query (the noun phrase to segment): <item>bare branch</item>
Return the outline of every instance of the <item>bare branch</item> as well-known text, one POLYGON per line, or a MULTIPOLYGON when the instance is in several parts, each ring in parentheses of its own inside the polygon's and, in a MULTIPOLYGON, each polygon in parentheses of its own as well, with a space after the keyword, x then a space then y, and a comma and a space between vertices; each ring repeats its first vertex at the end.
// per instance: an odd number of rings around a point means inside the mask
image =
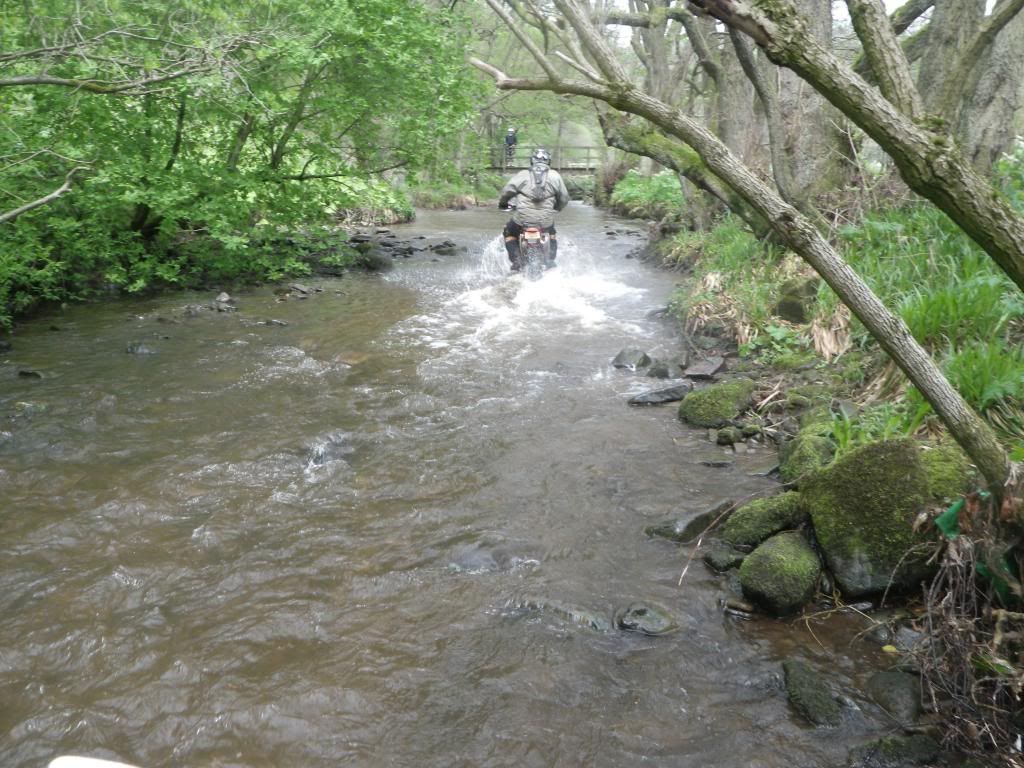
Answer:
POLYGON ((847 5, 855 31, 862 44, 868 64, 882 94, 899 109, 914 120, 923 114, 923 104, 913 81, 908 60, 885 13, 881 0, 847 0, 847 5))
POLYGON ((76 172, 89 169, 80 166, 72 169, 68 173, 63 184, 57 189, 41 198, 4 213, 0 213, 0 224, 8 222, 29 211, 47 204, 54 201, 71 189, 72 178, 76 172))

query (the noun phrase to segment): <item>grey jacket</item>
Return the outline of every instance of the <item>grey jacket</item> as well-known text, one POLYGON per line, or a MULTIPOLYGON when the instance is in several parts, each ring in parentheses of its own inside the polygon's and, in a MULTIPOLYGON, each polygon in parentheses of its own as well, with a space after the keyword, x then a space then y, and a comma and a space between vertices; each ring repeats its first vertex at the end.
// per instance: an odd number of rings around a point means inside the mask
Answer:
POLYGON ((511 219, 522 226, 530 225, 549 227, 554 223, 554 213, 563 209, 568 205, 570 198, 563 179, 557 171, 534 165, 532 169, 517 172, 503 188, 499 201, 499 208, 504 208, 512 201, 516 207, 511 219))

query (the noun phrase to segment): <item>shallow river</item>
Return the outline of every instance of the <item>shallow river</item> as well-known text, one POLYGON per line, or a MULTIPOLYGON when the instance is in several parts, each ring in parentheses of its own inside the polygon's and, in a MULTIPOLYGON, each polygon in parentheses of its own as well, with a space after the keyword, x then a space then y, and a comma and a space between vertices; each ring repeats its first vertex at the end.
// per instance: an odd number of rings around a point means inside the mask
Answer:
POLYGON ((766 448, 729 456, 675 418, 675 406, 629 408, 627 397, 656 387, 655 381, 609 365, 625 345, 667 358, 681 349, 670 325, 653 314, 670 296, 674 277, 624 257, 641 242, 639 227, 574 203, 560 221, 562 265, 533 284, 506 275, 498 211, 429 214, 393 230, 401 237, 450 238, 465 248, 458 256, 405 258, 388 274, 305 281, 324 290, 305 300, 280 301, 270 287, 237 293, 236 313, 187 312, 187 304, 209 304, 215 293, 76 307, 22 325, 0 371, 0 766, 36 768, 61 752, 115 758, 154 768, 214 766, 822 766, 843 763, 848 738, 873 730, 865 724, 815 731, 794 716, 779 686, 780 659, 794 654, 852 687, 878 650, 856 639, 850 622, 746 622, 722 613, 723 581, 696 561, 678 584, 690 549, 644 536, 643 527, 765 489, 775 456, 766 448), (660 638, 579 626, 557 611, 520 608, 548 600, 604 616, 640 598, 668 607, 681 629, 660 638), (156 354, 126 354, 134 342, 156 354))

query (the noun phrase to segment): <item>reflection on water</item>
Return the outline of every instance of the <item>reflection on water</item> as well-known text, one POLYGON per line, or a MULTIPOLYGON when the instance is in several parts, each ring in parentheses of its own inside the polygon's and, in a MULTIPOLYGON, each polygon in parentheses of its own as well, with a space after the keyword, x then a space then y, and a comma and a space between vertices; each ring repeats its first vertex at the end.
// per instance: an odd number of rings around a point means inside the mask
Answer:
POLYGON ((625 257, 640 239, 630 226, 574 204, 560 223, 560 266, 535 283, 507 275, 497 212, 438 213, 397 229, 400 236, 445 236, 466 247, 460 256, 402 260, 390 274, 315 281, 324 290, 306 300, 279 301, 269 288, 238 293, 238 313, 185 310, 211 296, 175 296, 72 309, 25 325, 0 368, 0 613, 0 765, 29 768, 68 752, 123 759, 147 766, 619 766, 639 761, 664 766, 819 766, 846 755, 840 739, 796 722, 779 690, 778 661, 794 653, 849 683, 864 662, 848 628, 735 622, 721 612, 722 581, 697 566, 677 585, 688 550, 643 536, 644 526, 767 487, 759 473, 775 462, 767 449, 737 456, 728 468, 702 465, 721 450, 679 423, 672 408, 629 409, 627 397, 653 387, 650 379, 610 368, 610 359, 627 344, 669 357, 679 342, 650 312, 668 301, 672 278, 625 257), (599 617, 641 598, 669 607, 682 630, 660 638, 588 629, 556 611, 518 609, 537 597, 599 617), (132 343, 143 343, 156 354, 127 354, 132 343), (20 378, 18 370, 39 370, 42 379, 20 378))

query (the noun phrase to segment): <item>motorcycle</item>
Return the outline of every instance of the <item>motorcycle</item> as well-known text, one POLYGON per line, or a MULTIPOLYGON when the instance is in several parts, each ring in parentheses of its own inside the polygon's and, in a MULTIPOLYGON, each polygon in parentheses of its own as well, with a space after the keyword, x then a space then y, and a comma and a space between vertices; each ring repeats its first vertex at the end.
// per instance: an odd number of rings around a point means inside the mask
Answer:
POLYGON ((546 270, 555 266, 555 262, 551 255, 550 234, 537 227, 524 227, 519 237, 519 248, 521 269, 525 277, 529 280, 538 280, 546 270))

